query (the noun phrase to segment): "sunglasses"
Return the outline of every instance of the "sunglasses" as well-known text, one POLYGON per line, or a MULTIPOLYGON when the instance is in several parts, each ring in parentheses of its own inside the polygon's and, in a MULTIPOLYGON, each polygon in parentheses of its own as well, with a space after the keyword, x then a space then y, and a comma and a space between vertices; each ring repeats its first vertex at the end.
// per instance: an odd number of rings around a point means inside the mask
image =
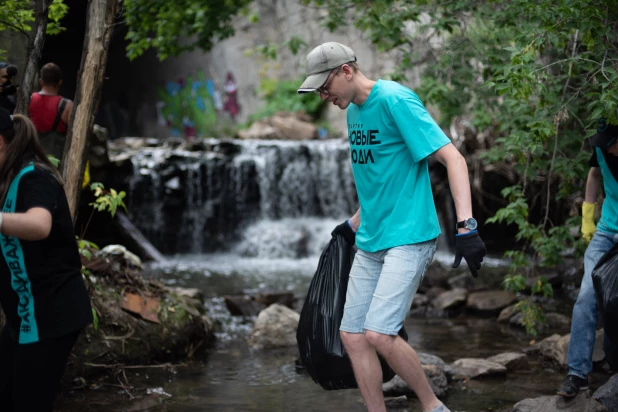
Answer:
POLYGON ((329 78, 327 78, 326 82, 319 88, 313 91, 318 95, 325 94, 326 96, 330 96, 330 93, 328 89, 329 85, 332 81, 338 74, 341 69, 342 66, 339 66, 333 77, 330 77, 330 72, 329 74, 329 78))

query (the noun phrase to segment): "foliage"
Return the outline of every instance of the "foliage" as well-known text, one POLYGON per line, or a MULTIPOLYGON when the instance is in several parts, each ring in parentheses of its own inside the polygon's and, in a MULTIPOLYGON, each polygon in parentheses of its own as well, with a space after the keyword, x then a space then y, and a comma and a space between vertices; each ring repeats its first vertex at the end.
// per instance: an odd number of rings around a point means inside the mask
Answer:
POLYGON ((123 201, 126 195, 125 191, 118 192, 114 189, 105 190, 104 184, 97 182, 90 184, 91 191, 92 190, 96 198, 95 202, 89 204, 96 211, 106 211, 110 213, 112 217, 114 217, 119 206, 127 210, 126 206, 123 201))
POLYGON ((127 47, 127 54, 130 59, 136 58, 150 48, 156 49, 159 58, 163 60, 168 57, 199 48, 206 50, 211 49, 215 42, 228 38, 234 34, 233 17, 244 9, 252 0, 178 0, 174 1, 162 0, 124 0, 124 16, 128 31, 126 38, 129 43, 127 47))
MULTIPOLYGON (((425 65, 417 92, 423 100, 439 109, 441 125, 448 127, 454 119, 465 119, 485 137, 481 158, 484 164, 500 166, 516 177, 514 184, 501 192, 507 203, 488 221, 516 225, 522 249, 506 252, 513 264, 504 285, 518 290, 522 282, 515 275, 520 267, 533 265, 552 266, 562 262, 565 251, 581 253, 586 245, 576 234, 581 221, 577 213, 581 203, 589 154, 583 150, 585 137, 591 135, 599 118, 604 116, 611 123, 618 123, 618 1, 568 0, 514 0, 509 2, 461 0, 442 2, 434 0, 380 0, 369 2, 362 0, 303 0, 328 12, 322 24, 332 31, 350 25, 362 30, 376 47, 398 58, 398 64, 390 78, 403 82, 418 65, 425 65)), ((542 319, 540 309, 529 300, 519 306, 527 320, 542 319)), ((551 286, 543 286, 541 293, 547 293, 551 286)))
MULTIPOLYGON (((15 31, 27 35, 31 30, 31 25, 35 20, 34 12, 30 0, 0 0, 0 31, 7 30, 15 31)), ((48 13, 48 24, 46 30, 47 35, 55 35, 65 30, 65 28, 61 26, 60 22, 68 11, 68 6, 61 0, 53 0, 49 6, 48 13)), ((5 50, 0 50, 0 59, 4 58, 5 54, 5 50)))
POLYGON ((271 116, 277 112, 283 111, 292 112, 303 112, 308 114, 314 118, 318 118, 322 109, 324 108, 325 101, 320 100, 319 96, 313 93, 309 93, 302 95, 298 95, 297 90, 305 78, 289 80, 281 80, 273 78, 265 78, 260 83, 260 93, 266 103, 265 107, 251 116, 249 121, 254 121, 266 117, 271 116))

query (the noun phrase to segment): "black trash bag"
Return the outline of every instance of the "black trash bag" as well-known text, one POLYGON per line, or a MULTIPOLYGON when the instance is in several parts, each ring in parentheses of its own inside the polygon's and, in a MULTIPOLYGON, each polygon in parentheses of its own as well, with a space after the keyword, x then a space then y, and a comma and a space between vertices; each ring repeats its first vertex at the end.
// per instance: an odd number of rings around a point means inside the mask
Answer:
POLYGON ((592 274, 592 278, 597 300, 597 304, 603 323, 605 336, 604 349, 607 361, 614 370, 618 370, 618 243, 604 255, 596 265, 592 274))
MULTIPOLYGON (((296 336, 302 363, 314 381, 327 390, 358 388, 349 358, 340 337, 339 329, 343 314, 349 276, 355 253, 353 239, 336 229, 329 244, 322 252, 316 272, 311 282, 301 313, 296 336)), ((382 368, 383 382, 389 382, 396 374, 384 359, 379 356, 382 368)), ((403 326, 398 335, 407 341, 408 336, 403 326)))

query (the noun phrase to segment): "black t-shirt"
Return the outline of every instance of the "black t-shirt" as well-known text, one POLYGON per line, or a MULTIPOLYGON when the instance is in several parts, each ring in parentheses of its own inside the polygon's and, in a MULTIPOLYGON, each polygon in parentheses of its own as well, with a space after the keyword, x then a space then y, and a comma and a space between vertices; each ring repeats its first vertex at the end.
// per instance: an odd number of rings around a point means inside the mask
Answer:
MULTIPOLYGON (((615 180, 618 182, 618 156, 611 155, 606 151, 601 149, 602 154, 605 161, 615 180)), ((594 147, 593 150, 592 155, 589 161, 589 167, 600 167, 597 156, 597 151, 594 147)))
MULTIPOLYGON (((22 213, 34 207, 44 208, 52 214, 52 228, 48 238, 37 241, 20 240, 27 276, 30 281, 39 340, 63 336, 80 329, 92 322, 92 313, 89 297, 81 273, 81 264, 69 208, 64 189, 50 172, 35 167, 35 171, 24 174, 19 182, 15 212, 22 213)), ((17 341, 21 320, 18 314, 18 295, 13 289, 11 283, 11 275, 3 254, 0 265, 0 302, 5 313, 12 337, 17 341)))

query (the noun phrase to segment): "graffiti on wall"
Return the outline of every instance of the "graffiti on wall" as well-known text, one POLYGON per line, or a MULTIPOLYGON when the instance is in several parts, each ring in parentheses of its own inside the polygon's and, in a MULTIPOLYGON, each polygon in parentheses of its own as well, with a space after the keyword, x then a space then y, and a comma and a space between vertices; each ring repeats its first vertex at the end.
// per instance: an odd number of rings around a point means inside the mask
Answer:
POLYGON ((158 91, 159 99, 157 106, 158 125, 167 127, 173 136, 198 137, 207 137, 217 123, 218 112, 222 106, 219 94, 215 89, 213 81, 205 77, 202 71, 195 76, 187 76, 186 78, 167 82, 164 88, 160 87, 158 91))

